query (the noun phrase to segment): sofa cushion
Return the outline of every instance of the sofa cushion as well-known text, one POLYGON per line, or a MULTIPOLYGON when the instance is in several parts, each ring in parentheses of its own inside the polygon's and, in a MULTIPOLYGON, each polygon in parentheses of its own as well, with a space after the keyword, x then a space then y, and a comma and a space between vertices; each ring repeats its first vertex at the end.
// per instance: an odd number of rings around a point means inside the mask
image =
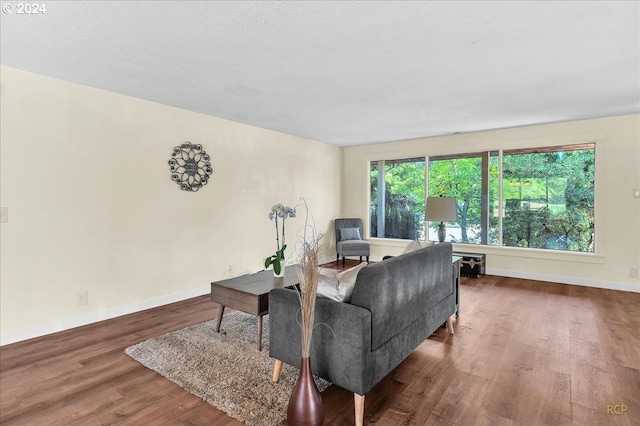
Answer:
POLYGON ((450 243, 442 243, 370 265, 359 272, 350 303, 365 308, 371 312, 372 320, 372 350, 375 350, 430 310, 439 302, 454 293, 452 258, 452 247, 450 243))
POLYGON ((359 272, 363 267, 367 265, 367 262, 363 262, 358 265, 341 272, 334 270, 335 274, 331 273, 328 268, 319 268, 317 296, 322 297, 341 302, 350 302, 356 279, 359 272))
POLYGON ((340 228, 340 239, 341 241, 352 240, 359 240, 363 239, 361 237, 359 228, 340 228))

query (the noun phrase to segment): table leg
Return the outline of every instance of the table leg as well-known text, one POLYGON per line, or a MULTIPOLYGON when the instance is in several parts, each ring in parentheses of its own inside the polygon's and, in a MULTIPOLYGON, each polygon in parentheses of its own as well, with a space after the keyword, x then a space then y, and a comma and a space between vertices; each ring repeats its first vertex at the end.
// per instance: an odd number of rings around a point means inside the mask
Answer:
POLYGON ((257 347, 258 351, 261 351, 262 330, 262 316, 258 314, 257 321, 257 347))
POLYGON ((222 319, 225 306, 224 305, 220 305, 219 309, 218 320, 216 328, 216 332, 218 332, 219 334, 221 322, 222 319))

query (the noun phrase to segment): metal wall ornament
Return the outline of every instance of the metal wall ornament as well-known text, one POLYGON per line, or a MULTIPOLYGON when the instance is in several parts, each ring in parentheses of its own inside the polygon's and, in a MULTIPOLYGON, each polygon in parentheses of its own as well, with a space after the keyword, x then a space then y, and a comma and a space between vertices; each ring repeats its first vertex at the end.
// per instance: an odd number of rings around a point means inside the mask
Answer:
POLYGON ((171 173, 171 179, 177 183, 181 190, 195 192, 207 184, 209 177, 213 171, 210 161, 210 156, 205 152, 200 144, 193 144, 188 141, 178 146, 174 147, 171 158, 168 162, 171 173))

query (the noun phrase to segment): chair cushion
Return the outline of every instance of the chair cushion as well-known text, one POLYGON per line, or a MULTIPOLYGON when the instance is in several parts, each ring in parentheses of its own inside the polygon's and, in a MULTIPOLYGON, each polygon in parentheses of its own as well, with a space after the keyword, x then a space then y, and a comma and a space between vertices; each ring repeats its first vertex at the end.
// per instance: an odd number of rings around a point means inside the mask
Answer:
POLYGON ((363 267, 367 265, 367 262, 363 262, 358 265, 341 272, 334 270, 335 274, 328 271, 328 268, 319 268, 317 296, 341 302, 350 302, 358 273, 363 267))
POLYGON ((340 239, 341 241, 350 240, 359 240, 363 239, 361 237, 359 228, 340 228, 340 239))
POLYGON ((348 240, 344 241, 340 241, 336 243, 337 252, 343 256, 368 256, 370 253, 370 244, 368 241, 360 240, 348 240))

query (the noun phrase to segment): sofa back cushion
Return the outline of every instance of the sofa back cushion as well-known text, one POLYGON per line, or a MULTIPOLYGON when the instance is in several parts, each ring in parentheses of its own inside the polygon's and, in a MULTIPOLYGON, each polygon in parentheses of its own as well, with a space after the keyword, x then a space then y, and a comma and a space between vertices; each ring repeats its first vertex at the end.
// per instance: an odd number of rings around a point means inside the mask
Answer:
POLYGON ((451 243, 441 243, 367 266, 358 273, 350 304, 363 307, 371 311, 372 323, 372 350, 376 349, 427 312, 432 307, 454 292, 451 243))

